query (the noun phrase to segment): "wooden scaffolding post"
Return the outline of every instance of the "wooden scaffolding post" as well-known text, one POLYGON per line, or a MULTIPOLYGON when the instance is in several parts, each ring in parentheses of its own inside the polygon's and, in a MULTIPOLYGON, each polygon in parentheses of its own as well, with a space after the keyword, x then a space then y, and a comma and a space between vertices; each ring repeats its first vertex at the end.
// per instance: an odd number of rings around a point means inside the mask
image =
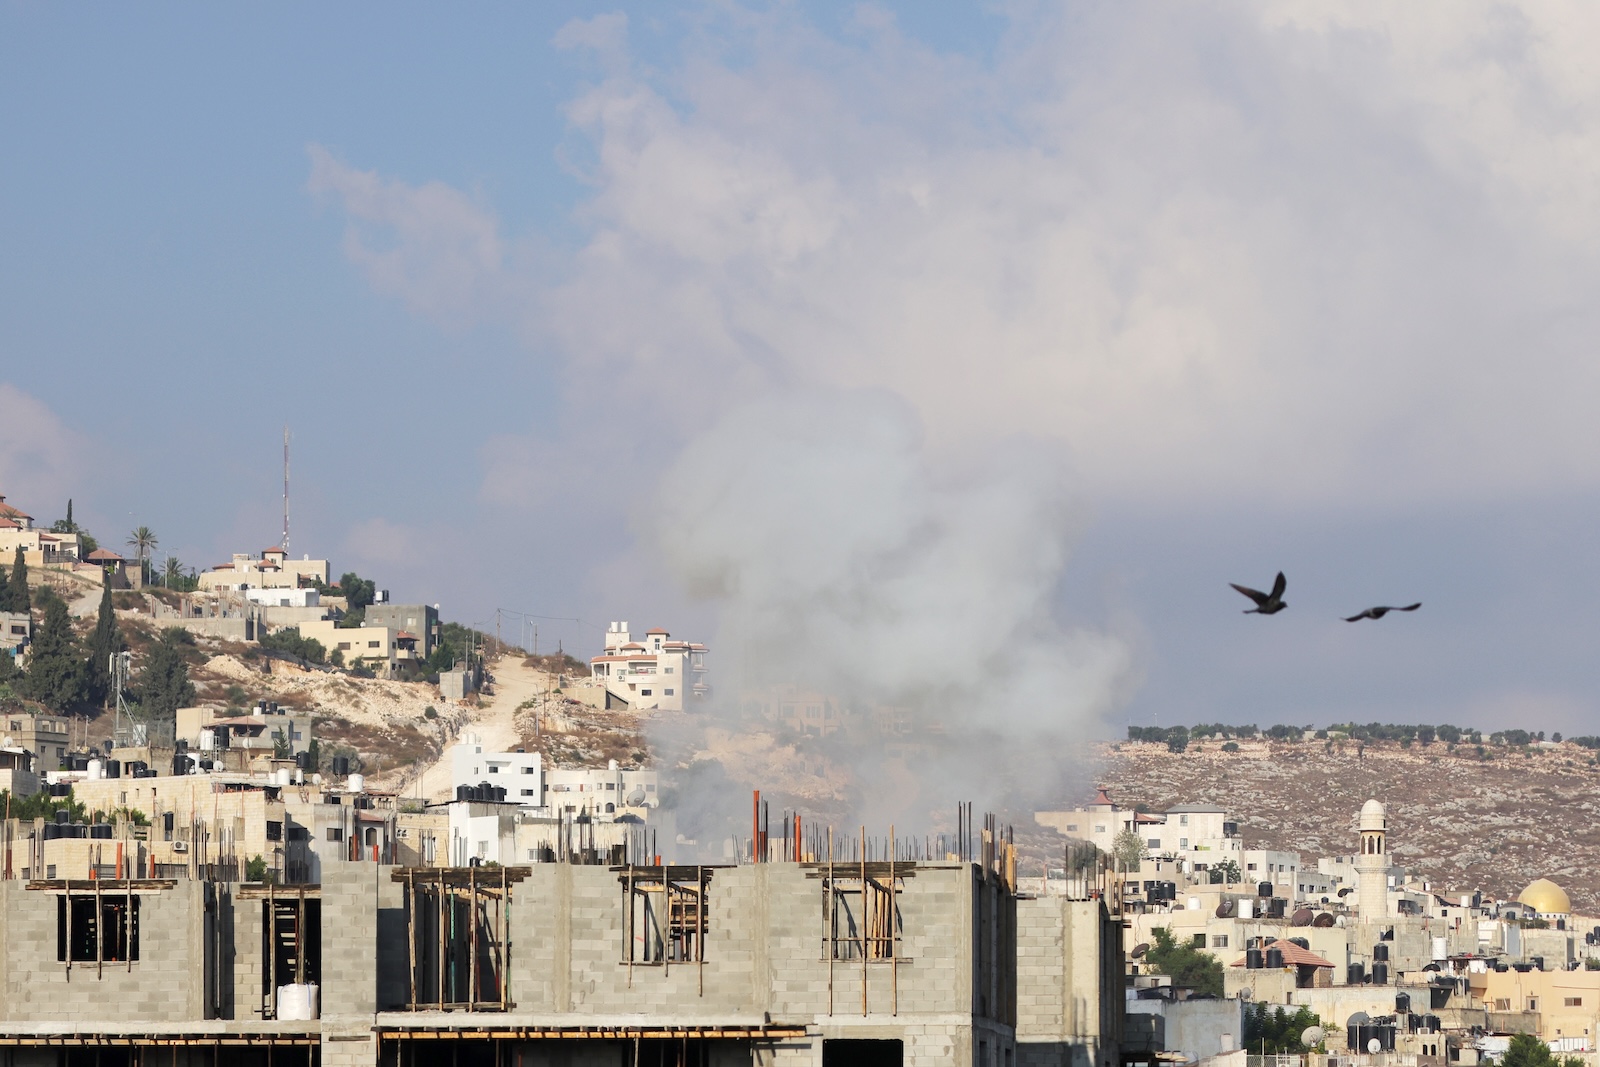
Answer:
POLYGON ((274 886, 270 881, 267 886, 266 916, 265 923, 268 980, 269 988, 269 1001, 272 1019, 276 1019, 278 1006, 277 1000, 276 949, 276 920, 274 886))
POLYGON ((695 944, 697 960, 697 975, 698 995, 703 996, 704 992, 705 930, 706 884, 704 876, 703 866, 697 865, 696 871, 697 879, 697 913, 695 944))
POLYGON ((478 979, 478 949, 477 910, 478 906, 476 878, 476 867, 469 867, 468 908, 467 932, 470 939, 469 950, 469 973, 467 987, 469 1012, 475 1010, 478 979))
POLYGON ((445 880, 442 869, 434 871, 438 881, 437 930, 438 951, 437 968, 438 985, 437 990, 439 1008, 443 1009, 445 1002, 445 987, 446 965, 445 961, 446 943, 445 910, 445 880))
POLYGON ((823 920, 824 950, 827 960, 828 1015, 832 1016, 834 1004, 833 961, 835 953, 834 931, 830 925, 833 917, 833 829, 830 824, 827 833, 827 875, 824 881, 823 920))
POLYGON ((895 942, 896 936, 895 833, 895 827, 891 823, 888 882, 888 939, 887 949, 891 968, 891 1014, 897 1016, 899 952, 895 942))
POLYGON ((869 924, 870 898, 866 867, 866 844, 864 824, 860 829, 860 872, 862 899, 861 915, 858 921, 858 939, 861 953, 862 967, 861 1003, 863 1016, 868 1016, 868 947, 867 936, 869 924))
POLYGON ((509 1010, 510 941, 509 936, 509 884, 507 867, 501 866, 501 898, 499 910, 499 932, 501 947, 501 971, 499 980, 501 996, 501 1011, 509 1010))
POLYGON ((125 949, 126 969, 130 974, 132 969, 132 915, 133 909, 132 878, 125 879, 124 945, 125 949))
POLYGON ((408 944, 409 1005, 411 1010, 415 1011, 417 1007, 417 966, 416 943, 417 935, 416 910, 417 904, 415 891, 414 868, 406 868, 406 925, 408 944))

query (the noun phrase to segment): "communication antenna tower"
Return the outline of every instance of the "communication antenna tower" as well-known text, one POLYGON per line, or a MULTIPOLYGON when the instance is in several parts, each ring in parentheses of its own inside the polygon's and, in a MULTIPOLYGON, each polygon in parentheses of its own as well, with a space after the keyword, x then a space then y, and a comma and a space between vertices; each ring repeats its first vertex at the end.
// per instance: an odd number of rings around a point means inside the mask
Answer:
POLYGON ((131 663, 131 652, 124 651, 110 654, 109 659, 109 672, 111 676, 115 703, 114 737, 120 747, 145 743, 145 739, 137 735, 144 733, 143 724, 135 724, 125 700, 125 695, 131 663))
POLYGON ((290 508, 289 487, 290 465, 290 438, 289 427, 285 424, 283 438, 283 526, 281 547, 287 555, 290 547, 290 508))

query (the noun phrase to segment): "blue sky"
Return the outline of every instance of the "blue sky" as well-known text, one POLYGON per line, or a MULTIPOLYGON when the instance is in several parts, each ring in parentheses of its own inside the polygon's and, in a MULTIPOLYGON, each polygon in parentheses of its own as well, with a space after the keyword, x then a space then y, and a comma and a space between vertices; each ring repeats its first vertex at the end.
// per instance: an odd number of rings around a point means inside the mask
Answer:
POLYGON ((0 7, 0 491, 48 522, 74 497, 79 518, 107 542, 144 523, 184 562, 203 565, 277 541, 280 429, 294 431, 294 549, 472 622, 503 608, 544 616, 540 640, 588 651, 608 617, 687 632, 775 675, 820 662, 818 681, 894 701, 913 693, 1073 723, 1390 719, 1594 729, 1596 448, 1593 286, 1600 103, 1584 71, 1582 12, 1420 5, 1403 13, 1320 6, 705 4, 279 7, 270 9, 0 7), (1228 581, 1263 586, 1288 570, 1290 611, 1269 620, 1244 615, 1228 581), (1422 613, 1351 626, 1336 620, 1373 602, 1422 599, 1422 613), (998 697, 970 677, 984 670, 1014 680, 998 697))

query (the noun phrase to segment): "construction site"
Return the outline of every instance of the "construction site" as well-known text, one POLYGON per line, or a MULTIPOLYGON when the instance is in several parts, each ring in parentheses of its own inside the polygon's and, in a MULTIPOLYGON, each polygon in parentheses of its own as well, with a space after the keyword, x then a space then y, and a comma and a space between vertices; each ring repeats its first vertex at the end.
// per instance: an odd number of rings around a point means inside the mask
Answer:
POLYGON ((1010 836, 991 816, 976 827, 966 807, 958 832, 933 839, 842 833, 789 816, 774 835, 758 797, 752 831, 737 861, 718 865, 670 865, 631 842, 619 848, 574 847, 549 862, 518 866, 402 866, 361 855, 324 866, 316 883, 242 882, 208 866, 174 877, 16 878, 0 881, 0 1064, 12 1065, 371 1065, 696 1067, 725 1064, 1112 1067, 1121 1040, 1122 926, 1107 909, 1106 874, 1096 871, 1052 895, 1020 893, 1010 836))

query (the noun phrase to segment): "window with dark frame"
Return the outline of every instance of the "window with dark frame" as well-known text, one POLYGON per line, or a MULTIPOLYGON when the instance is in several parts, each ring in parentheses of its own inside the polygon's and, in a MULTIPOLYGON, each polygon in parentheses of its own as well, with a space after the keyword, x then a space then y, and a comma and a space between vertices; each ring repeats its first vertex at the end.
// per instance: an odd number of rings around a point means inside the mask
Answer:
POLYGON ((64 894, 57 897, 57 962, 125 962, 140 959, 139 919, 140 899, 138 895, 101 895, 97 901, 94 896, 70 897, 64 894))

